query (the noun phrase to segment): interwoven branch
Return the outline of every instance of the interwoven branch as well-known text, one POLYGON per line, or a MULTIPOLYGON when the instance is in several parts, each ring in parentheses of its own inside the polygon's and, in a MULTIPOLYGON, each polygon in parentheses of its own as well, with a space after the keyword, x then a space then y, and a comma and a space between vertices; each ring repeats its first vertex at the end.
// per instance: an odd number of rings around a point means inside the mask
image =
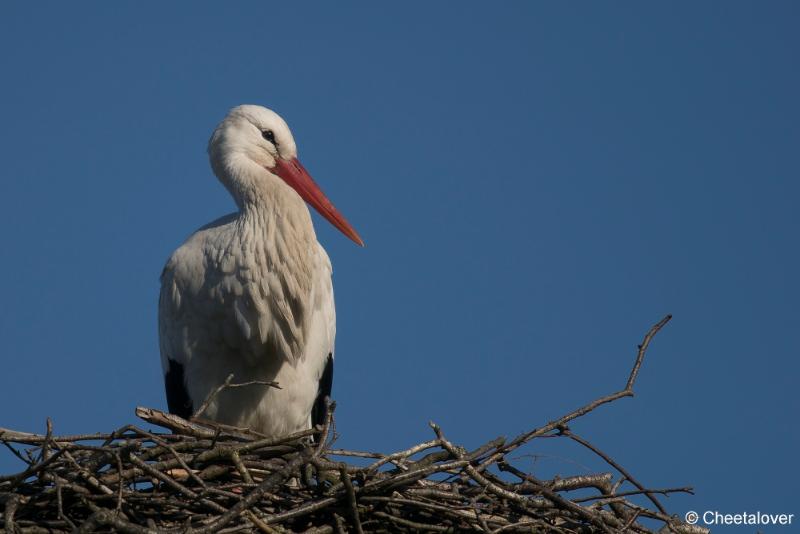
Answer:
POLYGON ((570 429, 567 423, 619 398, 630 396, 650 341, 670 319, 669 315, 650 329, 643 341, 624 389, 596 400, 560 418, 508 441, 498 437, 471 452, 451 442, 433 422, 434 439, 391 454, 334 449, 333 403, 329 403, 325 426, 279 439, 269 439, 244 429, 225 427, 197 419, 190 421, 157 410, 138 407, 137 416, 169 431, 151 432, 129 425, 109 434, 55 436, 49 423, 46 434, 33 434, 0 429, 0 441, 26 463, 21 472, 0 477, 0 523, 7 533, 126 532, 130 533, 295 532, 320 533, 347 532, 526 532, 585 533, 654 532, 699 533, 707 530, 685 524, 667 513, 656 496, 680 492, 691 493, 691 488, 654 489, 642 485, 618 462, 570 429), (509 453, 539 437, 565 438, 596 454, 615 471, 542 480, 512 463, 509 453))

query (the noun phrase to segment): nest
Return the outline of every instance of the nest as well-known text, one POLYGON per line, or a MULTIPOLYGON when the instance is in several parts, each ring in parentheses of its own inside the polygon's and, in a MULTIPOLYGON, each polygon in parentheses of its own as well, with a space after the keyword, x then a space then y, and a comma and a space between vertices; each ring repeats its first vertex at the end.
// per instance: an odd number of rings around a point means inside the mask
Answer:
POLYGON ((624 389, 596 400, 552 422, 511 439, 498 438, 470 451, 452 443, 435 423, 431 440, 390 454, 335 449, 334 404, 329 402, 325 425, 280 439, 267 439, 252 432, 197 419, 187 420, 154 409, 136 408, 139 418, 167 430, 155 432, 131 424, 110 433, 56 437, 48 420, 47 433, 39 435, 0 429, 0 440, 27 465, 22 472, 0 477, 0 522, 8 533, 120 531, 137 534, 164 532, 295 532, 318 533, 351 532, 527 532, 587 533, 652 532, 696 533, 708 530, 683 523, 665 510, 658 496, 676 492, 691 492, 691 488, 654 489, 645 487, 613 459, 569 428, 569 423, 600 406, 633 394, 633 386, 649 342, 670 317, 666 317, 646 334, 624 389), (510 453, 537 438, 557 437, 581 444, 608 464, 610 472, 542 480, 512 464, 510 453))

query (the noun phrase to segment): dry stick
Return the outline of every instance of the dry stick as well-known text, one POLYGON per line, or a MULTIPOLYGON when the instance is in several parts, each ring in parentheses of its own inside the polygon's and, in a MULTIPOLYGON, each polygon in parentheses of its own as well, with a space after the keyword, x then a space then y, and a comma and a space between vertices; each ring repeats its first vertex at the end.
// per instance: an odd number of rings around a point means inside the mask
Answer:
POLYGON ((159 410, 145 407, 136 407, 135 412, 136 416, 149 423, 165 428, 182 435, 191 436, 198 438, 213 439, 217 433, 218 429, 214 429, 194 422, 188 421, 174 414, 170 414, 159 410))
POLYGON ((98 526, 109 526, 114 527, 115 531, 130 534, 159 534, 160 530, 145 528, 126 521, 110 510, 100 509, 93 513, 76 531, 79 534, 93 532, 98 526))
POLYGON ((381 459, 385 458, 386 454, 382 453, 375 452, 359 451, 355 450, 351 451, 343 449, 327 449, 326 451, 327 455, 332 456, 339 456, 354 457, 376 459, 381 459))
MULTIPOLYGON (((263 480, 259 485, 210 525, 194 531, 195 534, 208 534, 218 531, 236 517, 259 501, 264 494, 288 478, 297 469, 319 455, 321 451, 321 446, 309 454, 305 451, 300 453, 282 469, 275 472, 263 480)), ((331 421, 335 407, 335 403, 327 402, 327 410, 326 423, 320 436, 320 443, 326 443, 331 421)))
MULTIPOLYGON (((230 456, 231 451, 247 452, 297 440, 318 432, 312 429, 279 438, 269 438, 232 445, 228 444, 219 446, 215 446, 213 442, 208 446, 203 442, 178 444, 172 447, 174 450, 176 447, 185 448, 181 445, 203 449, 193 460, 197 462, 206 462, 221 458, 226 458, 230 456)), ((169 422, 170 426, 178 421, 189 423, 177 416, 173 416, 156 410, 137 407, 136 411, 137 415, 144 414, 148 417, 156 413, 167 416, 171 416, 169 422)), ((187 470, 188 466, 178 457, 170 461, 163 461, 151 466, 157 469, 170 469, 180 466, 187 470)), ((142 454, 142 460, 149 459, 162 451, 156 446, 142 454)), ((102 477, 103 481, 109 484, 118 481, 119 475, 112 473, 102 477)), ((135 476, 136 468, 125 471, 122 475, 126 477, 135 476)), ((167 447, 162 450, 169 450, 167 447)))
POLYGON ((657 323, 648 331, 638 349, 637 356, 624 389, 591 402, 556 420, 551 422, 544 426, 520 435, 504 446, 498 448, 498 452, 507 453, 515 449, 534 438, 539 437, 567 424, 567 423, 588 413, 600 406, 614 401, 624 397, 634 396, 633 388, 644 358, 647 349, 654 336, 671 320, 672 316, 667 315, 657 323))
POLYGON ((334 517, 336 529, 337 534, 345 534, 344 522, 343 518, 339 515, 335 513, 334 512, 334 517))
MULTIPOLYGON (((179 464, 187 473, 187 475, 191 478, 200 486, 205 490, 206 489, 206 485, 203 480, 194 473, 194 472, 185 462, 174 447, 154 434, 138 428, 132 427, 134 429, 171 453, 171 454, 179 464)), ((118 471, 121 475, 122 470, 118 471)))
POLYGON ((361 493, 371 493, 413 483, 434 473, 447 472, 461 468, 468 464, 470 460, 458 460, 456 461, 448 462, 411 470, 389 478, 374 480, 364 484, 361 488, 361 493))
POLYGON ((215 502, 202 497, 192 490, 186 487, 167 475, 150 466, 151 465, 144 462, 134 455, 129 456, 130 461, 145 472, 166 484, 176 490, 193 499, 197 500, 206 506, 218 512, 224 512, 227 510, 215 502))
MULTIPOLYGON (((613 534, 613 531, 601 520, 594 514, 580 506, 574 504, 546 488, 542 487, 541 491, 547 498, 557 503, 566 509, 575 513, 583 517, 598 527, 605 532, 613 534)), ((476 482, 490 491, 510 500, 520 503, 526 509, 529 501, 528 499, 501 487, 489 480, 468 463, 464 468, 471 478, 476 482)), ((461 458, 463 453, 445 438, 440 428, 435 423, 429 423, 444 447, 456 458, 461 458)))
POLYGON ((212 523, 202 528, 194 529, 194 534, 210 534, 218 531, 243 512, 251 507, 260 500, 262 496, 274 487, 282 483, 291 476, 292 473, 309 460, 308 455, 300 453, 282 469, 275 472, 263 480, 260 484, 212 523))
MULTIPOLYGON (((46 435, 17 431, 0 427, 0 441, 5 441, 33 445, 40 444, 48 439, 46 435)), ((102 440, 108 439, 111 435, 107 433, 96 433, 94 434, 75 435, 63 436, 59 436, 57 442, 62 443, 81 441, 102 440)))
MULTIPOLYGON (((118 486, 117 505, 116 509, 119 513, 122 509, 123 497, 123 479, 124 478, 120 477, 118 486)), ((121 456, 118 451, 115 454, 117 465, 117 469, 119 473, 122 473, 123 469, 121 456)))
POLYGON ((70 453, 68 450, 63 450, 64 455, 74 467, 79 475, 95 489, 106 495, 113 495, 114 491, 102 483, 87 470, 80 465, 70 453))
POLYGON ((625 469, 606 454, 590 443, 567 429, 563 429, 562 433, 590 450, 599 456, 618 471, 630 482, 646 495, 651 502, 658 508, 661 513, 667 514, 666 510, 655 496, 653 492, 650 491, 639 482, 625 469))
POLYGON ((51 440, 52 442, 53 430, 52 420, 48 417, 46 420, 46 431, 45 440, 42 445, 41 452, 40 460, 46 460, 49 455, 50 445, 51 440))
POLYGON ((231 388, 244 387, 254 385, 262 385, 279 389, 281 389, 278 383, 273 381, 250 381, 242 383, 232 384, 231 382, 234 377, 234 373, 229 374, 224 383, 217 387, 208 395, 199 408, 193 415, 192 419, 198 418, 207 409, 209 405, 219 394, 223 389, 231 388))
MULTIPOLYGON (((549 485, 546 481, 540 481, 532 475, 522 472, 513 466, 509 464, 503 459, 498 464, 498 468, 502 471, 510 472, 515 476, 532 485, 535 490, 558 504, 563 504, 558 500, 563 498, 556 494, 556 491, 560 491, 576 489, 581 486, 575 487, 564 486, 559 490, 557 488, 559 480, 549 485)), ((611 507, 615 514, 623 520, 627 520, 628 516, 624 508, 616 504, 612 504, 611 507)), ((590 485, 605 494, 610 487, 607 480, 604 479, 595 484, 590 485)), ((566 501, 577 506, 577 501, 564 499, 566 501)))
POLYGON ((56 473, 54 476, 54 483, 56 488, 57 506, 58 517, 67 523, 73 531, 76 530, 76 525, 69 518, 64 512, 63 507, 62 484, 61 479, 56 473))
POLYGON ((353 485, 349 475, 344 467, 340 467, 340 476, 345 488, 355 529, 358 534, 364 534, 362 525, 358 509, 357 501, 353 485))
POLYGON ((12 489, 32 475, 46 469, 51 464, 55 462, 65 451, 62 449, 49 456, 46 460, 33 465, 22 472, 14 475, 4 476, 0 476, 0 482, 10 481, 10 487, 12 489))
MULTIPOLYGON (((232 451, 242 451, 241 447, 226 445, 221 445, 211 449, 207 449, 203 450, 196 455, 193 460, 195 462, 208 462, 221 459, 229 459, 232 451)), ((173 469, 181 465, 175 458, 169 460, 165 460, 148 465, 154 469, 163 470, 173 469)), ((104 482, 109 484, 118 481, 119 475, 115 473, 111 473, 102 477, 104 482)), ((125 471, 122 475, 124 477, 134 477, 138 474, 142 474, 140 469, 135 467, 125 471)), ((281 451, 285 454, 293 451, 293 449, 290 449, 281 451)))
POLYGON ((606 488, 610 487, 610 483, 613 478, 613 473, 603 473, 601 474, 574 476, 554 479, 545 482, 548 486, 555 491, 569 491, 577 489, 594 487, 602 491, 606 488))
MULTIPOLYGON (((35 465, 35 461, 31 461, 20 454, 15 448, 11 446, 9 442, 2 440, 1 443, 15 456, 24 463, 30 467, 35 465)), ((2 477, 0 477, 0 481, 3 481, 2 477)))
POLYGON ((396 524, 411 528, 421 532, 429 531, 440 532, 455 532, 454 528, 417 522, 401 518, 382 511, 376 511, 372 514, 378 517, 383 517, 396 524))
MULTIPOLYGON (((634 511, 638 511, 641 516, 656 519, 661 521, 665 524, 659 532, 666 532, 682 534, 709 534, 710 530, 704 527, 683 523, 675 516, 671 516, 647 509, 627 501, 621 499, 620 503, 634 511), (668 527, 670 530, 663 530, 668 527)), ((645 533, 650 531, 642 530, 645 533)))
POLYGON ((439 440, 433 440, 431 441, 425 442, 405 450, 385 456, 367 467, 367 471, 375 471, 383 465, 387 463, 394 463, 394 460, 399 459, 406 459, 415 454, 431 448, 440 446, 439 440))
POLYGON ((440 505, 424 501, 399 497, 371 496, 364 496, 361 500, 369 502, 382 502, 419 507, 456 516, 461 519, 466 519, 470 521, 483 519, 494 523, 507 524, 508 520, 502 517, 497 516, 485 515, 479 517, 473 505, 472 509, 462 509, 440 505))
POLYGON ((247 468, 242 461, 238 451, 234 450, 230 454, 230 459, 234 464, 237 470, 242 477, 245 483, 251 484, 255 483, 247 468))
POLYGON ((248 452, 269 447, 280 445, 290 442, 295 442, 303 438, 319 433, 319 431, 315 429, 308 429, 291 434, 287 436, 272 438, 266 438, 234 446, 240 452, 248 452))
POLYGON ((339 501, 339 497, 328 497, 318 500, 309 502, 298 507, 265 518, 265 521, 269 524, 276 524, 290 519, 294 519, 326 508, 335 504, 339 501))
MULTIPOLYGON (((236 427, 205 419, 187 420, 175 415, 156 409, 138 406, 135 412, 139 418, 150 423, 169 429, 179 435, 191 436, 201 439, 210 439, 215 442, 221 436, 230 436, 244 441, 256 439, 261 440, 273 439, 248 428, 236 427)), ((285 436, 277 439, 287 441, 295 437, 298 433, 290 436, 285 436)), ((312 428, 303 432, 308 436, 316 432, 312 428)))
POLYGON ((631 496, 641 495, 647 492, 659 495, 668 495, 674 493, 687 493, 694 496, 694 488, 690 487, 677 487, 675 488, 649 488, 645 490, 634 490, 606 495, 596 495, 576 498, 572 499, 572 502, 578 503, 594 501, 602 502, 612 498, 616 499, 631 496))
POLYGON ((14 494, 6 501, 4 513, 5 530, 6 534, 16 534, 14 516, 22 498, 18 495, 14 494))
POLYGON ((475 499, 472 500, 473 511, 482 529, 486 534, 490 534, 491 530, 486 520, 480 512, 479 508, 475 499))
POLYGON ((325 418, 323 427, 319 437, 319 442, 315 450, 314 455, 315 458, 321 455, 322 452, 325 447, 332 424, 333 420, 333 415, 336 405, 327 395, 324 400, 325 404, 325 418))
POLYGON ((620 533, 624 533, 635 523, 636 519, 640 516, 641 512, 637 509, 626 522, 619 530, 620 533))
POLYGON ((248 519, 261 531, 273 534, 279 531, 271 527, 260 519, 252 510, 247 510, 246 514, 248 519))
POLYGON ((543 532, 547 531, 564 532, 563 530, 541 520, 525 520, 500 527, 492 531, 492 534, 497 534, 519 528, 524 527, 540 526, 545 529, 543 532))

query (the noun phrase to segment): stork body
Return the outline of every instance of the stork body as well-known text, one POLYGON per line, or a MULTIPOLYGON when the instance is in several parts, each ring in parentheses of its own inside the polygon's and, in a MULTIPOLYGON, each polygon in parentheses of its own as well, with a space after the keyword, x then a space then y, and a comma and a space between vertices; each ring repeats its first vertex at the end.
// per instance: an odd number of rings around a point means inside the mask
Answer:
POLYGON ((233 373, 233 384, 253 381, 278 382, 279 388, 256 384, 223 390, 211 400, 203 416, 231 425, 250 428, 268 436, 280 436, 311 427, 322 415, 324 398, 331 391, 335 334, 335 314, 329 257, 317 241, 306 201, 357 243, 362 244, 356 233, 330 203, 297 160, 295 143, 285 122, 275 113, 255 105, 235 107, 216 129, 208 147, 213 170, 235 199, 239 210, 201 228, 173 253, 162 272, 159 317, 161 358, 170 411, 188 418, 212 392, 233 373))

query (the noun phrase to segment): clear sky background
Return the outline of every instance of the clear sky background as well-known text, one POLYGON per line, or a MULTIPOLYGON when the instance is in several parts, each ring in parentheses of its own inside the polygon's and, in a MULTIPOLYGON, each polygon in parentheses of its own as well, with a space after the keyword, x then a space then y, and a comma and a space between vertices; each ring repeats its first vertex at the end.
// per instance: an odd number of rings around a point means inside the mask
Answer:
MULTIPOLYGON (((637 394, 575 422, 573 428, 614 456, 650 487, 695 486, 698 495, 667 498, 670 511, 704 510, 800 513, 796 489, 800 361, 799 310, 800 10, 795 2, 433 3, 264 2, 66 3, 4 3, 0 9, 0 224, 3 228, 0 255, 0 426, 41 432, 49 415, 59 433, 109 430, 133 421, 136 404, 165 408, 156 329, 158 278, 166 258, 192 231, 235 207, 208 167, 205 145, 215 124, 237 103, 261 103, 281 113, 293 129, 304 165, 367 241, 360 250, 317 216, 317 233, 333 260, 338 310, 337 359, 334 386, 341 446, 389 451, 431 437, 427 421, 436 420, 451 438, 469 446, 538 426, 624 384, 638 343, 649 326, 668 312, 675 317, 655 340, 637 384, 637 394)), ((577 474, 606 467, 565 442, 550 440, 533 446, 529 467, 541 474, 577 474)), ((22 467, 11 455, 0 451, 2 472, 22 467)), ((723 532, 755 532, 753 527, 726 527, 723 532)))

